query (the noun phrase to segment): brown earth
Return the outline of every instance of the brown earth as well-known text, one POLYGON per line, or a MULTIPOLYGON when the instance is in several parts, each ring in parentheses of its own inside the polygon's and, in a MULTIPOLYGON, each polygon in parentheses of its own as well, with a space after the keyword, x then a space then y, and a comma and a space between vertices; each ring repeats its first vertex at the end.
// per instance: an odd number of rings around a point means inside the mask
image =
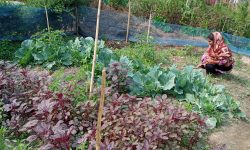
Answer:
MULTIPOLYGON (((226 144, 227 148, 230 150, 250 150, 250 123, 241 120, 237 120, 232 122, 226 126, 224 126, 217 130, 212 133, 209 138, 209 143, 213 145, 214 146, 220 146, 224 144, 226 144)), ((231 72, 230 78, 225 78, 221 80, 219 79, 214 81, 221 84, 224 84, 228 90, 235 99, 240 102, 241 110, 245 113, 248 118, 250 118, 250 70, 249 72, 250 66, 249 62, 245 67, 249 68, 244 72, 243 69, 237 68, 231 72), (240 69, 241 71, 238 70, 240 69)))

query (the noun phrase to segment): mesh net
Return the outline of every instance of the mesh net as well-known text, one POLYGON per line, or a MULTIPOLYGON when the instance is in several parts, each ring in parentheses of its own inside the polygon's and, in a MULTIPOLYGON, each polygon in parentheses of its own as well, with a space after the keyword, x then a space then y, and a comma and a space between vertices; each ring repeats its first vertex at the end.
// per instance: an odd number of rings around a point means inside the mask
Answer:
MULTIPOLYGON (((5 6, 0 6, 0 40, 23 40, 28 38, 33 34, 46 28, 47 26, 46 17, 44 8, 37 8, 29 7, 21 5, 3 5, 5 6)), ((52 11, 48 10, 49 21, 51 28, 56 29, 63 29, 66 31, 70 30, 73 31, 73 23, 74 19, 73 18, 70 14, 65 12, 61 14, 58 14, 52 11)))
MULTIPOLYGON (((44 8, 36 8, 19 5, 5 5, 0 7, 0 40, 23 40, 29 38, 33 34, 47 27, 45 12, 44 8)), ((153 37, 153 42, 163 45, 183 46, 188 45, 202 47, 206 47, 208 46, 206 38, 212 30, 191 27, 165 23, 157 21, 152 21, 150 32, 150 36, 153 37)), ((49 21, 50 25, 53 29, 62 29, 68 33, 73 33, 76 31, 76 17, 79 20, 78 27, 79 35, 95 37, 96 17, 97 11, 95 8, 83 7, 79 7, 77 17, 74 16, 72 12, 64 12, 60 14, 48 10, 49 21)), ((125 40, 127 24, 127 13, 118 13, 111 10, 101 10, 99 36, 101 39, 114 40, 125 40)), ((232 51, 250 56, 250 39, 225 33, 222 33, 226 42, 232 51)), ((141 35, 145 35, 148 29, 148 19, 140 17, 131 16, 129 38, 130 41, 137 41, 143 38, 141 35)))

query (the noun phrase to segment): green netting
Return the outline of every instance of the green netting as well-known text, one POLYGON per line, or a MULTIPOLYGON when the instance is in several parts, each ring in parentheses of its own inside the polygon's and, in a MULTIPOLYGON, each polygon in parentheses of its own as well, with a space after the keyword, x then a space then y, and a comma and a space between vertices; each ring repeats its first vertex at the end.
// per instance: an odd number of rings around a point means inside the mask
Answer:
MULTIPOLYGON (((44 8, 36 8, 19 5, 5 5, 0 7, 0 40, 23 40, 29 38, 33 34, 47 27, 46 22, 45 12, 44 8)), ((153 20, 150 34, 153 38, 155 43, 166 45, 174 45, 178 46, 189 45, 193 46, 206 47, 208 46, 206 38, 212 30, 191 27, 165 23, 153 20)), ((115 40, 125 40, 127 23, 127 14, 123 13, 118 13, 111 10, 102 10, 100 18, 100 29, 99 37, 104 39, 115 40)), ((79 7, 78 12, 79 23, 78 27, 80 35, 95 37, 96 17, 97 11, 95 8, 79 7)), ((76 16, 69 12, 64 12, 59 14, 49 10, 49 18, 50 26, 54 29, 62 29, 70 33, 75 33, 76 16)), ((250 56, 250 39, 229 34, 223 33, 225 39, 232 51, 250 56)), ((131 16, 129 39, 131 41, 137 41, 139 36, 137 36, 147 32, 148 24, 148 19, 131 16)))
MULTIPOLYGON (((155 21, 153 21, 154 26, 155 26, 165 32, 169 33, 173 33, 182 35, 183 34, 188 35, 195 38, 201 37, 206 38, 210 33, 215 31, 216 30, 211 30, 199 28, 193 28, 195 27, 177 25, 171 24, 155 21)), ((221 32, 225 40, 228 45, 232 50, 233 51, 237 53, 244 54, 250 56, 250 39, 248 38, 237 36, 230 34, 222 32, 221 32)), ((187 43, 186 40, 180 41, 176 41, 171 44, 175 45, 183 45, 183 43, 184 43, 188 45, 192 45, 204 47, 207 47, 208 45, 207 43, 197 39, 193 42, 189 43, 190 41, 187 43)))
MULTIPOLYGON (((43 8, 37 8, 29 7, 21 5, 2 5, 4 6, 0 6, 0 39, 5 40, 3 39, 12 40, 23 40, 28 38, 33 34, 37 32, 47 28, 45 13, 45 9, 43 8)), ((73 19, 69 13, 66 13, 58 14, 54 12, 49 10, 48 12, 49 16, 49 20, 51 28, 56 29, 72 30, 73 26, 73 19)))

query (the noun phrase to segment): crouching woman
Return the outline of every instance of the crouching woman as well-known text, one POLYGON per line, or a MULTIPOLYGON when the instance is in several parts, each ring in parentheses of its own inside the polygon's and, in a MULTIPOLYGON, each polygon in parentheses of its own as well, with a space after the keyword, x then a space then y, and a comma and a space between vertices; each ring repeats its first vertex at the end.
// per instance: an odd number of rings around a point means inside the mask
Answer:
POLYGON ((228 47, 224 42, 224 40, 220 32, 212 32, 208 37, 208 42, 209 46, 205 53, 203 55, 201 59, 201 64, 200 64, 196 67, 206 69, 207 74, 219 74, 228 72, 232 70, 234 63, 234 61, 231 50, 228 47))

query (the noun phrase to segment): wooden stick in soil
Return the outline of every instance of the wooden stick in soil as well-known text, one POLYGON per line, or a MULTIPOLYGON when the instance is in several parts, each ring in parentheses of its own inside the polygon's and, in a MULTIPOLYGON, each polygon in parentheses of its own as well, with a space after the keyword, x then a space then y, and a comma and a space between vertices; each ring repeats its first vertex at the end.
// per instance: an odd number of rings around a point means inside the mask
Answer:
POLYGON ((148 26, 147 38, 147 42, 148 44, 150 32, 151 24, 152 13, 150 11, 149 21, 148 26))
POLYGON ((101 0, 99 0, 98 9, 97 16, 96 29, 95 40, 94 51, 93 60, 92 67, 91 80, 90 85, 89 98, 92 98, 93 87, 94 77, 95 66, 96 60, 96 54, 98 41, 99 27, 100 14, 101 4, 101 0))
POLYGON ((78 9, 78 5, 75 1, 75 16, 76 20, 75 25, 76 31, 76 35, 79 36, 79 31, 78 26, 79 28, 79 22, 78 9))
POLYGON ((47 23, 48 32, 50 32, 50 27, 49 22, 48 13, 46 5, 45 6, 45 11, 47 23))
POLYGON ((128 42, 129 30, 130 22, 131 8, 131 4, 130 0, 129 1, 128 3, 129 7, 128 18, 127 27, 126 40, 126 44, 128 42))
POLYGON ((102 79, 101 94, 100 102, 99 106, 98 115, 97 125, 96 134, 96 150, 100 150, 101 136, 101 123, 103 111, 104 104, 105 94, 106 78, 106 71, 105 67, 102 71, 102 79))

